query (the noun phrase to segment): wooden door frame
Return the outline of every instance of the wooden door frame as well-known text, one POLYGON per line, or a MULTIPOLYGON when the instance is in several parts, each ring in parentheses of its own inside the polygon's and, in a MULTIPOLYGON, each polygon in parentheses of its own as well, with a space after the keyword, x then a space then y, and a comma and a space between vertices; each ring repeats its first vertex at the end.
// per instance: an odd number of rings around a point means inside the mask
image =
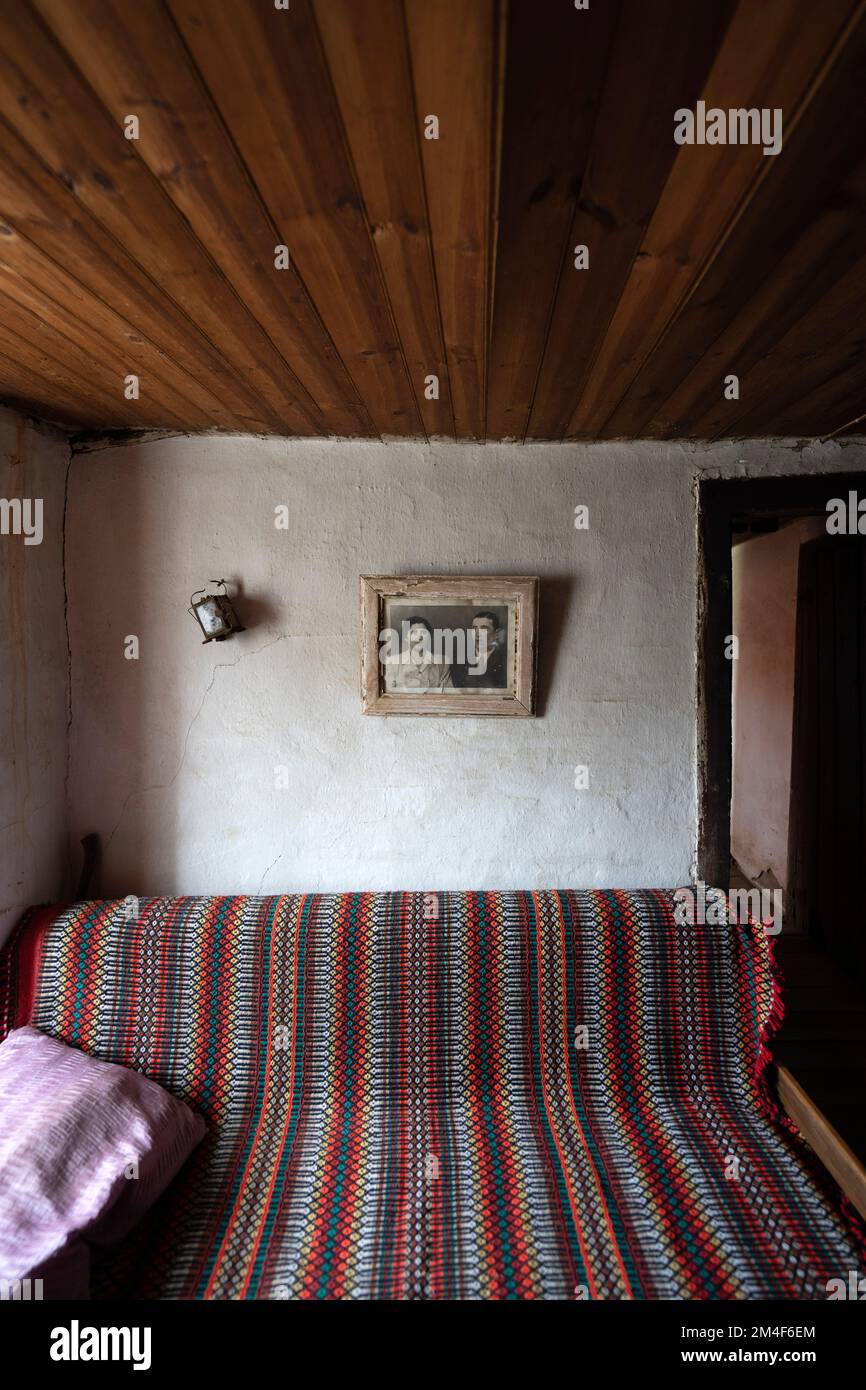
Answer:
POLYGON ((696 876, 710 884, 729 887, 730 845, 730 811, 732 776, 732 664, 725 654, 725 643, 733 628, 731 552, 734 522, 774 517, 794 518, 825 514, 828 501, 853 491, 866 498, 866 471, 777 476, 752 479, 698 479, 697 729, 698 805, 696 876))

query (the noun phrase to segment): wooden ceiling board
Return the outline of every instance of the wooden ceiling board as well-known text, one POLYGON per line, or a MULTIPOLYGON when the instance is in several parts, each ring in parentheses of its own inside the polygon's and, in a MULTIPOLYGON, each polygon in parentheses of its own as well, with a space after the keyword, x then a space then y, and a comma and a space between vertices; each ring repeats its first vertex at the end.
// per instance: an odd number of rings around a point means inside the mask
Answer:
POLYGON ((691 21, 684 26, 681 0, 661 0, 649 6, 641 0, 623 0, 595 123, 587 168, 560 268, 558 287, 528 427, 530 437, 565 437, 582 383, 601 345, 678 149, 673 138, 673 112, 696 101, 732 10, 728 0, 705 0, 691 11, 691 21), (575 268, 574 250, 586 246, 589 258, 588 269, 575 268))
POLYGON ((315 13, 355 171, 421 419, 427 436, 456 434, 444 344, 420 150, 421 132, 417 123, 405 17, 401 0, 356 0, 352 6, 335 5, 329 0, 315 0, 315 13), (391 81, 383 84, 382 73, 391 73, 391 81), (436 385, 426 382, 432 374, 438 379, 436 385))
POLYGON ((421 424, 365 211, 361 201, 332 84, 309 0, 294 0, 290 11, 278 11, 273 5, 238 4, 236 0, 171 0, 170 10, 291 257, 379 433, 417 435, 421 424))
MULTIPOLYGON (((568 428, 569 434, 596 437, 603 432, 611 414, 660 340, 718 242, 720 231, 731 223, 753 184, 770 171, 760 145, 685 145, 680 148, 618 302, 611 323, 581 394, 568 428)), ((793 113, 808 94, 814 78, 816 54, 828 53, 839 35, 843 19, 838 6, 803 6, 801 0, 769 0, 757 7, 752 0, 741 0, 725 33, 706 81, 703 97, 710 106, 726 109, 764 106, 783 109, 787 130, 793 113)))
MULTIPOLYGON (((734 222, 722 231, 702 273, 696 278, 669 327, 606 424, 603 435, 613 437, 631 433, 665 437, 665 418, 660 409, 678 384, 701 361, 721 332, 760 290, 765 279, 810 221, 818 217, 862 154, 864 132, 862 91, 866 44, 866 7, 858 5, 856 24, 847 28, 848 6, 837 7, 845 40, 825 65, 818 62, 808 108, 785 138, 781 154, 765 158, 760 180, 753 185, 734 222)), ((727 370, 737 373, 737 361, 731 361, 727 370)))
POLYGON ((204 86, 171 17, 161 5, 132 5, 120 0, 36 0, 41 15, 113 118, 114 131, 121 128, 126 112, 138 113, 144 126, 142 138, 130 144, 181 216, 279 355, 285 391, 300 407, 299 425, 322 427, 326 417, 339 434, 363 433, 370 427, 339 357, 316 314, 290 261, 287 270, 276 269, 275 248, 281 241, 204 86))
POLYGON ((491 436, 524 438, 562 265, 568 256, 572 221, 583 184, 609 51, 619 16, 619 1, 580 12, 566 5, 553 7, 544 24, 539 23, 538 0, 512 0, 508 13, 508 52, 522 56, 506 65, 503 136, 487 426, 491 436))

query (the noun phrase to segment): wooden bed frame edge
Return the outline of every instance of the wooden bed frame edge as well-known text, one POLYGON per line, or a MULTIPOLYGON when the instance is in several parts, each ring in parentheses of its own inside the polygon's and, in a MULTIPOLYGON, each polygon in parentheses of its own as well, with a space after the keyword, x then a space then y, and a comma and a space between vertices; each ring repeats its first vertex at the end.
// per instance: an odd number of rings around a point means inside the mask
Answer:
POLYGON ((800 1084, 785 1066, 779 1065, 777 1069, 777 1084, 779 1098, 785 1110, 816 1154, 864 1219, 866 1219, 866 1168, 814 1103, 800 1084))

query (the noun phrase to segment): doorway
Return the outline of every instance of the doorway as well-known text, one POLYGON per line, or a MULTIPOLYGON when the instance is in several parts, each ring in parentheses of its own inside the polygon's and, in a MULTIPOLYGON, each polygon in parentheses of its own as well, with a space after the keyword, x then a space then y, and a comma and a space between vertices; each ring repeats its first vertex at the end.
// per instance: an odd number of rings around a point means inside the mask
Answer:
MULTIPOLYGON (((743 480, 709 480, 699 483, 698 684, 698 819, 697 876, 709 883, 728 887, 731 861, 731 815, 733 748, 733 651, 733 551, 747 537, 774 534, 800 521, 799 541, 809 540, 813 531, 826 537, 827 509, 832 500, 854 494, 866 500, 866 472, 743 480)), ((858 784, 863 789, 863 745, 860 735, 858 784)), ((827 536, 830 544, 845 537, 827 536)), ((824 669, 824 682, 829 681, 829 671, 824 669)))
POLYGON ((866 499, 866 473, 707 482, 699 484, 700 533, 699 634, 699 806, 698 877, 723 887, 750 885, 782 887, 783 925, 774 950, 785 984, 785 1020, 773 1047, 775 1054, 857 1158, 866 1162, 866 919, 859 879, 866 857, 866 515, 859 533, 858 501, 866 499), (844 528, 828 529, 835 502, 853 499, 844 528))

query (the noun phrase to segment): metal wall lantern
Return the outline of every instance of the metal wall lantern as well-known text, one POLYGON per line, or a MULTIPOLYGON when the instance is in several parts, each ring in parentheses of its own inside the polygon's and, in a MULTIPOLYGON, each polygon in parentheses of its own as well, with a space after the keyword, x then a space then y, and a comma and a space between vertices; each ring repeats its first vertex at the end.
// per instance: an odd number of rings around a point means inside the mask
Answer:
MULTIPOLYGON (((204 634, 204 643, 212 640, 223 641, 234 633, 245 630, 238 618, 227 594, 208 593, 204 588, 191 595, 189 612, 198 622, 204 634)), ((222 579, 218 581, 209 581, 209 584, 226 588, 226 581, 222 579)))

